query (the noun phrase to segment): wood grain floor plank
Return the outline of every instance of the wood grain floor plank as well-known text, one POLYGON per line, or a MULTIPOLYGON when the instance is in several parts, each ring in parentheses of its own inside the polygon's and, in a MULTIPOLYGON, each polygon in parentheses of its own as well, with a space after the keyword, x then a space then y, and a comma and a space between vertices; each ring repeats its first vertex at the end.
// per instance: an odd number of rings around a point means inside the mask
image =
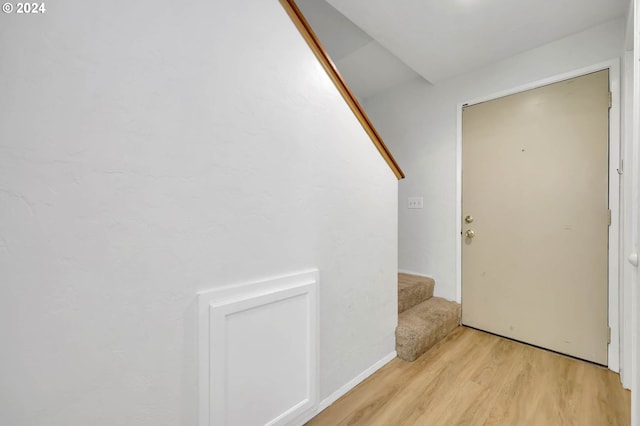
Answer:
POLYGON ((413 363, 395 359, 310 421, 307 425, 353 425, 379 426, 447 425, 628 425, 630 421, 630 393, 621 387, 618 375, 602 367, 465 327, 460 327, 413 363))
POLYGON ((432 423, 434 418, 442 419, 444 413, 439 412, 440 408, 451 404, 459 389, 451 385, 461 381, 466 381, 473 370, 467 367, 478 357, 485 358, 497 343, 494 339, 486 339, 482 338, 475 341, 466 339, 457 339, 457 345, 449 345, 450 341, 444 342, 428 354, 422 367, 405 386, 398 399, 394 401, 392 408, 382 413, 375 419, 373 424, 387 425, 392 424, 425 424, 432 423), (466 345, 463 340, 467 340, 466 345), (405 409, 410 406, 410 410, 405 409))

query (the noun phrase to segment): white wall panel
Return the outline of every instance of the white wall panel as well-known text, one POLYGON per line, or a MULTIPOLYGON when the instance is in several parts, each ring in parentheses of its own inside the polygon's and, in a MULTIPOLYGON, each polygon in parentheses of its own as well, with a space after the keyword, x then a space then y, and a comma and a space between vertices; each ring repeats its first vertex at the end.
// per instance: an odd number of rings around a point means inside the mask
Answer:
POLYGON ((317 400, 317 354, 318 348, 317 317, 318 271, 312 271, 235 287, 216 289, 199 294, 200 412, 200 425, 281 425, 315 407, 317 400))

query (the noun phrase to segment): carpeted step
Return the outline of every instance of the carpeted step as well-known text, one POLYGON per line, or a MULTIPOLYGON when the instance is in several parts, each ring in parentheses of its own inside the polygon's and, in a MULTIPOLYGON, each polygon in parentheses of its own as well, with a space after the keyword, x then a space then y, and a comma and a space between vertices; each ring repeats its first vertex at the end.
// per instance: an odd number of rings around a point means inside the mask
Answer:
POLYGON ((398 313, 401 313, 432 297, 435 285, 435 281, 431 278, 407 274, 399 273, 398 276, 398 313))
POLYGON ((396 349, 398 357, 406 361, 413 361, 446 336, 460 324, 461 308, 459 304, 442 298, 433 297, 399 314, 396 332, 396 349))

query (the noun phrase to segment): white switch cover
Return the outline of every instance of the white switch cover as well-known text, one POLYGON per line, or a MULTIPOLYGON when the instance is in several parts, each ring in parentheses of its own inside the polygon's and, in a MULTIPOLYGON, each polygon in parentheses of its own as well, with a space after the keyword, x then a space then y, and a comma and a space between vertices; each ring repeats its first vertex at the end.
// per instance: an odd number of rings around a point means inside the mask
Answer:
POLYGON ((423 197, 408 197, 408 208, 411 209, 422 209, 423 207, 423 197))

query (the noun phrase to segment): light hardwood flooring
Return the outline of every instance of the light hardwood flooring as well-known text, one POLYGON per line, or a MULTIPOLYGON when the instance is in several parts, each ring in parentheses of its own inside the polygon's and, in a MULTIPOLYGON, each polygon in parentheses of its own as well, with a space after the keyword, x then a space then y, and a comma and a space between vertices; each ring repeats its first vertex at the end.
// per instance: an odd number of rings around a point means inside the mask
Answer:
POLYGON ((622 388, 618 375, 605 368, 465 327, 459 327, 445 339, 411 364, 396 358, 310 421, 307 425, 382 425, 386 426, 405 425, 522 425, 533 426, 572 425, 630 425, 630 392, 622 388))

